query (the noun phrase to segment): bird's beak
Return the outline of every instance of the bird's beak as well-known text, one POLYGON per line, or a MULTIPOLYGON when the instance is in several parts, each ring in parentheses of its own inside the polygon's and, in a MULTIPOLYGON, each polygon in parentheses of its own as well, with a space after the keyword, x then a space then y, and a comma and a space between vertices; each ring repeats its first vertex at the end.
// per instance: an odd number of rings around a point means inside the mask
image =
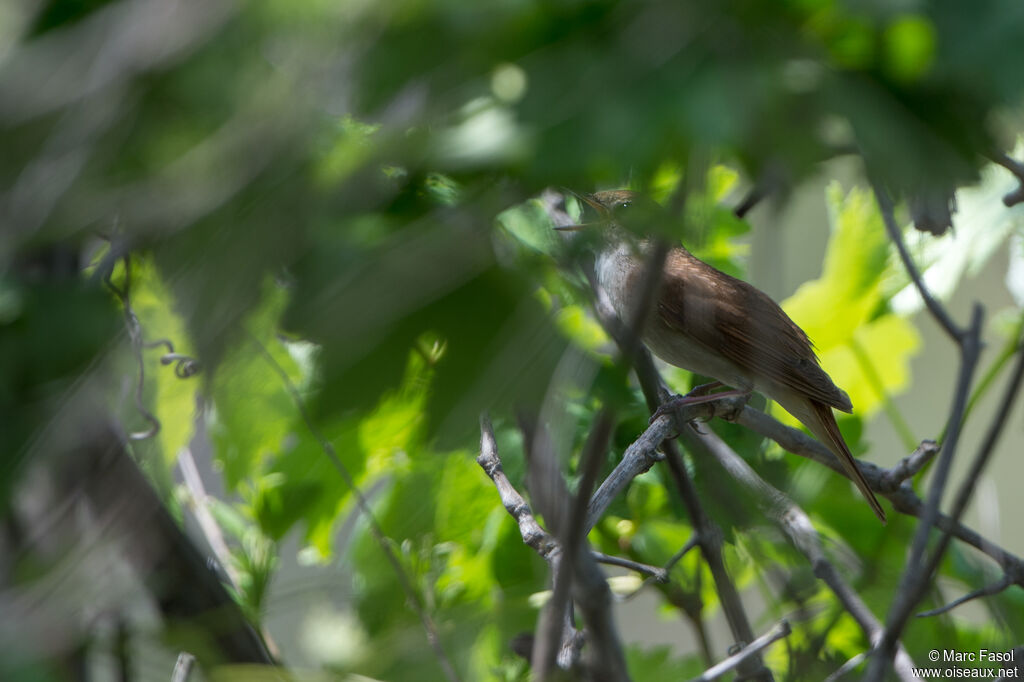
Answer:
MULTIPOLYGON (((594 198, 592 194, 582 194, 567 188, 561 188, 566 192, 571 194, 584 203, 594 209, 602 220, 610 215, 608 209, 594 198)), ((572 225, 560 226, 554 228, 559 231, 578 231, 600 223, 589 222, 572 225)))
POLYGON ((602 204, 591 194, 584 193, 584 194, 579 193, 567 188, 564 188, 566 192, 571 194, 595 210, 602 218, 607 216, 609 213, 608 209, 602 204))

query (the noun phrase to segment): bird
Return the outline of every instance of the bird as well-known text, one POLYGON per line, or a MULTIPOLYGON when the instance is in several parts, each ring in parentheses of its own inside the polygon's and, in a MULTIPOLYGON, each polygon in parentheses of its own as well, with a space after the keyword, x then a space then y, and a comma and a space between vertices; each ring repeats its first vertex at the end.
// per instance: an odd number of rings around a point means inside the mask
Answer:
MULTIPOLYGON (((887 517, 855 461, 839 429, 832 409, 852 413, 852 402, 821 367, 808 335, 765 293, 746 282, 722 272, 691 254, 680 244, 667 252, 660 284, 642 330, 642 340, 655 355, 667 363, 713 379, 743 395, 756 390, 781 405, 833 453, 883 524, 887 517)), ((652 241, 635 238, 623 227, 640 228, 635 222, 650 219, 659 208, 648 196, 631 190, 610 190, 589 194, 575 194, 597 212, 606 232, 595 262, 596 277, 622 321, 634 320, 641 302, 645 268, 652 241)), ((586 223, 567 227, 580 230, 586 223)))

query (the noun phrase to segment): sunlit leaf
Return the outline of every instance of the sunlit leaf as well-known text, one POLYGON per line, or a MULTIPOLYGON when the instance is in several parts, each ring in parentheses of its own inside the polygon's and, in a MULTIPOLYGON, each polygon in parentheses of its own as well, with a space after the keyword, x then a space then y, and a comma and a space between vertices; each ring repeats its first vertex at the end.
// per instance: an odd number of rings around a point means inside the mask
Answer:
POLYGON ((150 346, 142 350, 145 366, 147 388, 153 391, 153 405, 151 410, 160 422, 158 438, 163 457, 168 466, 172 465, 182 447, 186 446, 193 434, 197 392, 201 378, 183 378, 175 375, 175 363, 164 365, 159 359, 171 349, 157 342, 169 341, 175 353, 190 357, 193 353, 185 326, 174 310, 174 298, 149 259, 138 259, 133 262, 131 304, 142 328, 143 341, 150 346))
MULTIPOLYGON (((868 190, 854 189, 844 197, 838 185, 833 184, 828 191, 832 230, 821 277, 803 285, 782 304, 787 313, 803 328, 814 343, 823 367, 837 385, 848 393, 858 415, 869 416, 878 410, 885 398, 906 388, 909 381, 909 361, 920 345, 918 333, 907 320, 894 314, 880 314, 884 303, 882 284, 891 248, 872 194, 868 190)), ((774 414, 790 423, 796 423, 793 418, 776 406, 774 414)))
MULTIPOLYGON (((1024 231, 1024 206, 1005 207, 1001 197, 1018 186, 1018 180, 1002 167, 992 164, 984 169, 980 183, 957 191, 958 212, 954 215, 954 228, 939 238, 916 230, 911 225, 904 229, 904 239, 930 293, 940 300, 948 300, 964 277, 975 277, 1001 249, 1009 234, 1024 231)), ((923 308, 923 302, 901 263, 894 253, 890 259, 883 286, 894 311, 904 315, 915 312, 923 308)), ((1016 154, 1020 155, 1021 147, 1017 148, 1016 154)))
POLYGON ((284 447, 286 439, 293 432, 298 410, 276 367, 280 368, 296 386, 304 383, 299 366, 286 347, 277 337, 278 321, 287 303, 287 294, 279 287, 269 282, 264 286, 263 302, 245 321, 246 334, 229 353, 211 381, 210 390, 212 398, 210 432, 228 486, 233 489, 248 477, 261 471, 263 462, 284 447))

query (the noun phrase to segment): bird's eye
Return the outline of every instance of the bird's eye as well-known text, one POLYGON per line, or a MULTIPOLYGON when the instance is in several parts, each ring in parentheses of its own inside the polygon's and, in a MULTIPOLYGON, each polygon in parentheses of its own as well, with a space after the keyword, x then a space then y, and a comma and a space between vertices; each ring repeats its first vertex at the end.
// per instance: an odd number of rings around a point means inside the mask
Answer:
POLYGON ((620 209, 625 209, 630 207, 632 202, 628 201, 624 201, 619 204, 617 208, 620 209))

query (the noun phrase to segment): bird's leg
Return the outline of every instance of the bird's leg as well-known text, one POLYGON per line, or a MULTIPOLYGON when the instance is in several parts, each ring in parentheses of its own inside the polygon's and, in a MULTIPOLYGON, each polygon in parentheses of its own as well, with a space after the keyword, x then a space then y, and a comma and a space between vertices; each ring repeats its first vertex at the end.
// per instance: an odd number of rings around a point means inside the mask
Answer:
MULTIPOLYGON (((687 396, 703 396, 709 394, 710 391, 723 386, 722 382, 717 380, 708 383, 699 385, 691 389, 687 396)), ((676 396, 676 398, 680 398, 683 396, 676 396)))
POLYGON ((655 411, 648 422, 652 423, 660 416, 671 413, 684 406, 710 402, 725 398, 736 397, 749 397, 753 389, 732 389, 715 393, 709 391, 724 385, 718 380, 710 383, 701 385, 694 388, 685 396, 677 395, 661 404, 655 411))

